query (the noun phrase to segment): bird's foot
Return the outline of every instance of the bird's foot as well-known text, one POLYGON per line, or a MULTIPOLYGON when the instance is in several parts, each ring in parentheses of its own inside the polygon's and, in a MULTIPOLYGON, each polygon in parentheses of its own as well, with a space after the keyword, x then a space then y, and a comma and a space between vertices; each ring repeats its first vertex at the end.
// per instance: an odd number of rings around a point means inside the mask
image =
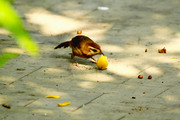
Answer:
POLYGON ((97 60, 93 58, 90 58, 93 60, 90 62, 97 64, 97 60))
POLYGON ((86 66, 81 64, 75 63, 73 63, 73 66, 75 66, 79 68, 82 68, 86 66))
POLYGON ((72 63, 73 66, 77 66, 78 68, 79 64, 77 63, 72 63))
POLYGON ((97 61, 91 61, 92 63, 97 64, 97 61))

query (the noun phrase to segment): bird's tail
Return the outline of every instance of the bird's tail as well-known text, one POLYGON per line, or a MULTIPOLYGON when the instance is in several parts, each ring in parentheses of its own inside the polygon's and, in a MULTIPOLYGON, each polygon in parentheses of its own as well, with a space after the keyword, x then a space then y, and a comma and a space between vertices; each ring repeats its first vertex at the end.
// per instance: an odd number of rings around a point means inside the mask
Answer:
POLYGON ((66 41, 66 42, 61 43, 57 46, 53 49, 55 49, 59 48, 64 47, 64 48, 69 47, 70 41, 66 41))

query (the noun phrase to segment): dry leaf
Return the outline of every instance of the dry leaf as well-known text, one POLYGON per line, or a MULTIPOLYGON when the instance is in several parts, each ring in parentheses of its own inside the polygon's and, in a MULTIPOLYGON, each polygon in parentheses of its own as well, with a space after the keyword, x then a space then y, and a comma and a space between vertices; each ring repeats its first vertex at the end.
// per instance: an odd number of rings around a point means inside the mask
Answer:
POLYGON ((50 95, 45 97, 46 98, 54 98, 59 99, 60 97, 61 96, 54 95, 50 95))
POLYGON ((11 109, 11 106, 4 103, 3 105, 2 103, 2 106, 8 109, 11 109))
POLYGON ((58 105, 59 107, 63 107, 68 105, 72 103, 69 102, 65 102, 63 103, 59 103, 58 105))
POLYGON ((175 57, 169 57, 172 59, 178 59, 175 57))

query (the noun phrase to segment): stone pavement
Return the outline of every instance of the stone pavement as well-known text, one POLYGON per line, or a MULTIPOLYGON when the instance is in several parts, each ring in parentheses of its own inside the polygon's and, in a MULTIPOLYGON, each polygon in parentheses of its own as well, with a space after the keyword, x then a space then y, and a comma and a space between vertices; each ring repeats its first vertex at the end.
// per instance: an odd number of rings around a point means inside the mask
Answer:
MULTIPOLYGON (((13 40, 9 38, 7 33, 0 29, 0 50, 13 50, 22 54, 18 57, 11 60, 0 69, 0 104, 10 105, 10 109, 0 106, 0 120, 99 120, 180 120, 180 19, 179 15, 180 11, 180 0, 153 0, 149 1, 145 0, 73 0, 15 0, 14 6, 20 14, 26 28, 39 45, 41 52, 41 56, 37 58, 32 58, 23 51, 19 49, 13 40), (55 50, 53 49, 58 43, 69 40, 76 35, 76 30, 82 30, 84 35, 86 35, 101 45, 103 51, 108 58, 109 62, 109 67, 105 70, 98 70, 96 65, 85 59, 75 58, 83 67, 77 67, 72 65, 73 61, 70 57, 71 49, 61 49, 55 50), (61 99, 49 99, 44 97, 48 95, 60 95, 61 99), (70 106, 58 107, 57 104, 67 101, 71 102, 70 106), (158 49, 164 48, 168 49, 166 54, 158 53, 158 49), (144 75, 143 79, 136 78, 139 74, 144 75), (147 79, 148 75, 152 75, 152 79, 147 79)), ((100 56, 95 56, 96 59, 100 56)))

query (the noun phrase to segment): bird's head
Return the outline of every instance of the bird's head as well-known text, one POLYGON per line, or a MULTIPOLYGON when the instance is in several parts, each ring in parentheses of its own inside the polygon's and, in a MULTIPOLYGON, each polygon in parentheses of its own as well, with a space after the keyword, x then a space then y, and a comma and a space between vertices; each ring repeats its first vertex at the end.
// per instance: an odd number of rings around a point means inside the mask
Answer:
POLYGON ((103 54, 104 55, 101 50, 100 46, 98 44, 94 43, 90 44, 88 47, 89 49, 89 53, 87 53, 93 56, 99 54, 103 54))

